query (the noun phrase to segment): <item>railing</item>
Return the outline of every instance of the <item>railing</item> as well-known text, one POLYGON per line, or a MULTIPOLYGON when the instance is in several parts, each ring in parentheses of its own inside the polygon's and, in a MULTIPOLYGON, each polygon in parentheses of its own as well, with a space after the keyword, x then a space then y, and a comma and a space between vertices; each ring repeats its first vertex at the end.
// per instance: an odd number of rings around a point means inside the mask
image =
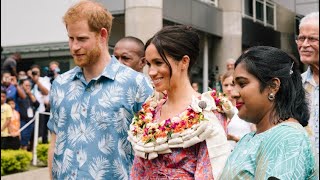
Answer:
POLYGON ((33 161, 32 163, 35 167, 37 164, 37 150, 36 150, 38 143, 39 126, 39 115, 41 114, 50 115, 50 113, 48 112, 41 112, 41 113, 37 111, 36 112, 34 118, 29 121, 29 122, 19 129, 19 133, 29 126, 31 123, 35 122, 34 129, 34 133, 33 150, 33 161))

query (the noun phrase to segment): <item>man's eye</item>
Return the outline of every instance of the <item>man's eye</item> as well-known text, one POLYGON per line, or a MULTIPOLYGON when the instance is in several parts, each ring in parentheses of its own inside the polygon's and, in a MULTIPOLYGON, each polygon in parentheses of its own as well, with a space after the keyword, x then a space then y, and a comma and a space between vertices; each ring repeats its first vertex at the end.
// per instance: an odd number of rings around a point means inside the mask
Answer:
POLYGON ((308 39, 312 42, 320 41, 319 40, 319 38, 313 37, 309 37, 308 39))

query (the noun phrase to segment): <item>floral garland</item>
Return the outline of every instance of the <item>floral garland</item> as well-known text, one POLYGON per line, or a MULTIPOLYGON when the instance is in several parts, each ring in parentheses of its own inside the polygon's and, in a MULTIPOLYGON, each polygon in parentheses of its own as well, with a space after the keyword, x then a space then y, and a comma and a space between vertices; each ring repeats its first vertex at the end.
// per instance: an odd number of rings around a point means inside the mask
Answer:
POLYGON ((206 120, 203 115, 203 111, 210 111, 215 110, 221 113, 225 113, 231 109, 232 107, 231 103, 225 95, 221 93, 217 93, 215 89, 202 94, 200 99, 193 97, 191 105, 184 111, 177 116, 170 118, 159 123, 153 122, 156 112, 156 108, 159 103, 163 103, 166 99, 166 95, 161 101, 157 100, 155 95, 153 95, 147 99, 145 103, 142 105, 142 109, 135 115, 131 124, 129 132, 129 137, 134 138, 138 141, 146 144, 152 142, 156 142, 157 139, 170 139, 172 134, 176 133, 180 133, 198 124, 202 121, 206 120))

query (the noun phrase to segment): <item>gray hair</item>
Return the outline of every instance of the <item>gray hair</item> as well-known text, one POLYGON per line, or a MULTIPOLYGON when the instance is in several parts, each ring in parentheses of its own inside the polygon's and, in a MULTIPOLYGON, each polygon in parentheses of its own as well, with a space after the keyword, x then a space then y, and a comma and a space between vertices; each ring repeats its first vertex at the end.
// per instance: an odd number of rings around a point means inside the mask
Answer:
POLYGON ((299 29, 300 29, 302 25, 306 24, 308 22, 314 20, 318 26, 319 24, 319 12, 313 12, 306 15, 306 16, 302 18, 299 25, 299 29))

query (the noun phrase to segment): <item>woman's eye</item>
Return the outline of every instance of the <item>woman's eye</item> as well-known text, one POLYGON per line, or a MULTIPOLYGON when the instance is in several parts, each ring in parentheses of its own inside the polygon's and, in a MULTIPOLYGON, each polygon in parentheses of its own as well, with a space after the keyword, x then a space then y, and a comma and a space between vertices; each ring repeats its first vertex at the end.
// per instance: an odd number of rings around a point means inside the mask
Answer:
POLYGON ((246 84, 244 83, 240 83, 238 84, 241 88, 245 87, 246 84))
POLYGON ((238 86, 242 88, 246 86, 245 85, 248 83, 242 81, 238 81, 233 84, 236 86, 238 86))
POLYGON ((158 66, 163 64, 164 63, 160 61, 156 61, 155 64, 158 65, 158 66))

